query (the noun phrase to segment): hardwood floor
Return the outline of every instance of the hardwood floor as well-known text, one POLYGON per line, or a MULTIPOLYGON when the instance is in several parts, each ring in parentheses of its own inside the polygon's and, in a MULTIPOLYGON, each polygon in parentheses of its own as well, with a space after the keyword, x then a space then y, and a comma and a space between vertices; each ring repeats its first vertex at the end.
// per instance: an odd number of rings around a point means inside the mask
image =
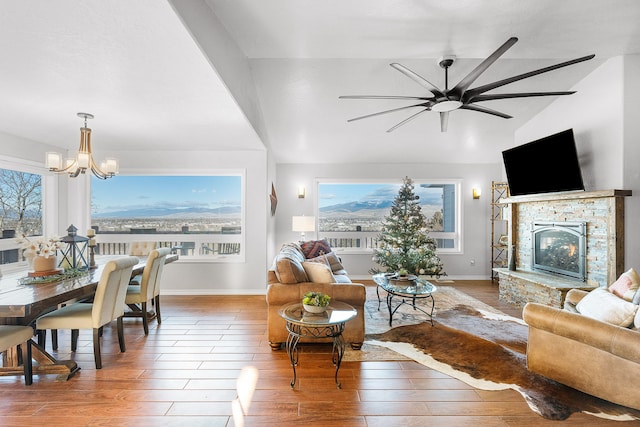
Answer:
MULTIPOLYGON (((285 350, 272 352, 266 339, 266 305, 263 296, 163 296, 163 323, 159 326, 152 321, 150 334, 144 337, 140 319, 125 319, 126 353, 119 353, 115 324, 105 329, 103 339, 103 369, 97 371, 94 367, 90 332, 81 330, 77 353, 70 353, 70 332, 60 331, 58 357, 75 359, 83 369, 67 382, 57 382, 55 376, 34 377, 34 386, 26 387, 20 377, 0 377, 0 425, 5 426, 177 426, 234 426, 230 403, 236 396, 236 380, 243 366, 255 366, 259 371, 259 378, 245 426, 295 426, 299 425, 391 427, 396 426, 542 426, 562 424, 568 426, 632 426, 640 423, 608 421, 582 414, 574 415, 564 422, 548 421, 533 413, 515 391, 484 391, 473 389, 464 383, 414 362, 344 362, 340 370, 341 390, 335 387, 328 346, 302 345, 296 389, 289 389, 292 372, 285 350)), ((453 284, 459 289, 511 315, 520 316, 521 310, 498 302, 496 285, 489 281, 466 281, 453 284)))

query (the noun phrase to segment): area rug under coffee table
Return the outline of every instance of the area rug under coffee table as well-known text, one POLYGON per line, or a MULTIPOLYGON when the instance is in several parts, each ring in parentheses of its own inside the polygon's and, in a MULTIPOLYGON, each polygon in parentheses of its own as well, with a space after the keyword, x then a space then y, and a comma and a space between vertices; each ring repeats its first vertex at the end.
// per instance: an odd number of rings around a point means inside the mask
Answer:
POLYGON ((456 378, 475 388, 486 390, 514 389, 522 395, 531 409, 547 419, 562 420, 577 412, 582 412, 605 418, 623 420, 640 420, 640 412, 599 399, 563 385, 527 370, 526 359, 527 326, 521 320, 509 316, 449 286, 440 286, 436 295, 436 309, 433 327, 419 311, 413 311, 409 305, 401 307, 401 313, 394 314, 394 328, 388 327, 388 314, 384 299, 378 311, 374 287, 368 287, 368 299, 365 307, 366 315, 366 339, 362 354, 354 357, 354 351, 345 356, 345 360, 394 360, 407 358, 456 378))

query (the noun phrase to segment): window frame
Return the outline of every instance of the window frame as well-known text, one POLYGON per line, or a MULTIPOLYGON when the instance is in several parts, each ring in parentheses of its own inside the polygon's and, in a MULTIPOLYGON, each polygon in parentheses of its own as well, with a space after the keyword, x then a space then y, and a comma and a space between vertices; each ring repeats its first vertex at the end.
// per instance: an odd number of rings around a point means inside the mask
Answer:
MULTIPOLYGON (((182 236, 190 236, 196 245, 202 243, 212 236, 222 237, 214 243, 240 243, 240 252, 236 255, 223 254, 211 255, 180 255, 180 262, 201 263, 244 263, 246 259, 246 169, 230 168, 232 169, 192 170, 174 170, 170 172, 154 170, 133 170, 118 174, 124 176, 168 177, 175 176, 239 176, 241 180, 240 190, 241 210, 240 218, 241 222, 241 234, 229 234, 207 233, 187 235, 179 232, 173 233, 143 234, 117 233, 105 234, 98 232, 96 236, 98 244, 120 242, 128 245, 134 242, 157 241, 188 240, 178 238, 182 236)), ((89 199, 92 200, 92 191, 90 187, 89 192, 89 199)), ((90 211, 90 223, 92 212, 90 211)))
MULTIPOLYGON (((58 221, 58 183, 55 175, 48 171, 43 163, 21 159, 3 155, 0 155, 0 168, 33 174, 41 175, 42 231, 42 235, 36 236, 32 238, 45 237, 52 234, 51 230, 57 230, 56 225, 58 221)), ((25 269, 27 266, 27 261, 20 261, 13 263, 0 265, 0 272, 5 273, 9 273, 25 269)), ((16 239, 0 239, 0 250, 6 250, 19 249, 16 239)))
MULTIPOLYGON (((463 254, 463 220, 462 189, 463 179, 444 179, 412 178, 415 187, 423 184, 440 185, 451 184, 455 186, 454 209, 454 222, 456 231, 452 232, 440 232, 432 231, 428 234, 435 239, 448 239, 453 240, 454 244, 453 248, 437 248, 437 255, 450 254, 463 254)), ((320 184, 361 184, 365 185, 376 184, 388 184, 399 185, 403 182, 401 179, 396 182, 392 179, 351 179, 317 178, 315 180, 316 197, 314 199, 314 210, 316 217, 316 227, 318 239, 329 236, 334 232, 321 232, 319 227, 320 215, 319 208, 320 188, 320 184)), ((338 252, 356 254, 372 254, 374 249, 367 244, 356 248, 351 248, 339 247, 333 248, 338 252)), ((377 236, 380 232, 353 232, 354 236, 367 238, 377 236)))

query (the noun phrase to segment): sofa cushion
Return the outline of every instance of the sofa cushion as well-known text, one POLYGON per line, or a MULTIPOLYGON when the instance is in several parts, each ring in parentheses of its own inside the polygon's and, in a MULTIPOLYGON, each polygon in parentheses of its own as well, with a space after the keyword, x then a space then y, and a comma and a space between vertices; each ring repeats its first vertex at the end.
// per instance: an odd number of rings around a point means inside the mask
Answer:
POLYGON ((275 272, 279 282, 285 284, 292 284, 309 281, 302 264, 304 257, 300 248, 296 243, 288 243, 283 245, 280 251, 275 258, 273 269, 275 272))
POLYGON ((304 257, 308 259, 317 257, 321 255, 326 254, 332 251, 331 247, 325 239, 320 240, 315 240, 302 242, 300 245, 301 250, 304 255, 304 257))
POLYGON ((609 286, 609 291, 621 298, 622 298, 628 301, 633 301, 635 295, 640 287, 640 278, 633 268, 631 268, 620 276, 614 283, 609 286))
POLYGON ((627 327, 631 325, 638 310, 638 306, 618 297, 604 288, 599 288, 590 292, 577 304, 576 309, 582 315, 604 322, 623 327, 627 327))
POLYGON ((353 283, 349 277, 345 274, 334 274, 334 279, 335 283, 346 284, 353 283))
POLYGON ((329 265, 329 266, 334 274, 338 273, 339 274, 347 274, 337 255, 333 251, 326 254, 321 255, 316 257, 307 259, 306 261, 313 262, 318 262, 323 263, 329 265))
POLYGON ((305 261, 302 265, 308 278, 310 282, 325 283, 334 283, 335 279, 328 265, 322 263, 305 261))

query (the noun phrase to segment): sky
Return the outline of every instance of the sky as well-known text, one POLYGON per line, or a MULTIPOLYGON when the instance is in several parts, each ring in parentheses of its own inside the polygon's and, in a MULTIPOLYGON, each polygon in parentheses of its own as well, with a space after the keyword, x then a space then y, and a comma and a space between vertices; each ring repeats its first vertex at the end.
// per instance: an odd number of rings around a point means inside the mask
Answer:
POLYGON ((92 177, 92 213, 102 213, 154 207, 171 208, 192 207, 215 208, 226 206, 240 206, 242 194, 242 176, 130 176, 118 175, 105 181, 92 177))
MULTIPOLYGON (((393 200, 398 194, 401 184, 375 183, 332 184, 330 183, 320 183, 319 188, 319 208, 356 201, 368 201, 393 200)), ((414 185, 414 193, 420 196, 421 204, 442 205, 442 189, 437 187, 431 188, 423 188, 416 184, 414 185)))

